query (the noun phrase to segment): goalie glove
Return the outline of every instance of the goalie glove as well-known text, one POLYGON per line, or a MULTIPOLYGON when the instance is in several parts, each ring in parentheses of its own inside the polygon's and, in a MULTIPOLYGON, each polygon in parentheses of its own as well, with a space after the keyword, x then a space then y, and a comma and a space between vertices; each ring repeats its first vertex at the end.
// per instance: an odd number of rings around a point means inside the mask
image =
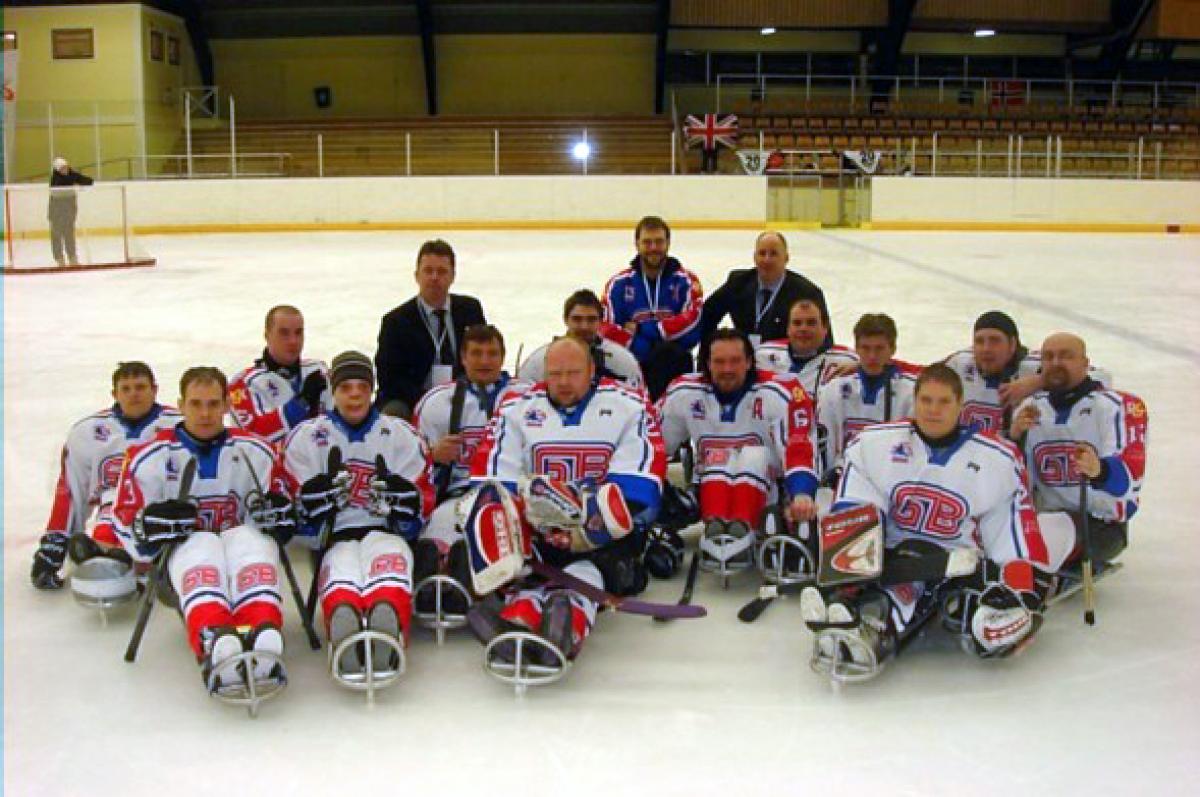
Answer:
MULTIPOLYGON (((970 621, 970 635, 964 640, 973 652, 982 658, 1003 658, 1018 652, 1028 645, 1042 622, 1041 601, 1034 589, 1032 565, 1027 561, 1015 560, 1002 566, 997 580, 988 580, 977 595, 970 621)), ((989 562, 984 573, 993 576, 995 565, 989 562)))
POLYGON ((542 534, 551 545, 576 552, 586 552, 609 544, 629 534, 633 528, 633 517, 619 487, 612 483, 596 484, 590 480, 574 483, 562 482, 547 476, 537 475, 530 478, 521 485, 526 520, 542 534))
POLYGON ((141 550, 155 554, 162 545, 183 541, 195 530, 198 511, 194 503, 177 499, 169 499, 152 503, 146 506, 139 515, 134 525, 133 534, 136 543, 141 550))
POLYGON ((421 497, 417 488, 411 481, 398 474, 390 473, 386 475, 378 475, 370 482, 370 493, 371 513, 386 518, 392 530, 404 536, 411 536, 420 527, 421 497))
POLYGON ((294 505, 287 496, 277 492, 268 492, 265 496, 256 493, 247 499, 247 508, 251 521, 263 532, 271 536, 281 545, 286 545, 296 533, 297 525, 294 505))

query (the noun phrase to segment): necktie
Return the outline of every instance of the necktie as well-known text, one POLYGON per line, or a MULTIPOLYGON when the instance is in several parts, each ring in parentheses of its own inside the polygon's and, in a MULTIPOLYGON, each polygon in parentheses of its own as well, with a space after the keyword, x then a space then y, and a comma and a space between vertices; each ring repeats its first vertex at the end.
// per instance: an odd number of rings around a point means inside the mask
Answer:
POLYGON ((452 346, 452 342, 446 333, 445 316, 447 311, 443 308, 438 308, 433 311, 436 321, 436 328, 434 342, 437 347, 440 343, 438 363, 444 365, 452 365, 454 361, 452 346))

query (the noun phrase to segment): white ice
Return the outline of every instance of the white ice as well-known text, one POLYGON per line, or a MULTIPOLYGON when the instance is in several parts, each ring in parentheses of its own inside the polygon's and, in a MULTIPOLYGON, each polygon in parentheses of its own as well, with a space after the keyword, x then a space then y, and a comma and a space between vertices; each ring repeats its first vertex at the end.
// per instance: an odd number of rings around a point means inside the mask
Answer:
MULTIPOLYGON (((971 659, 936 630, 871 683, 834 692, 806 666, 811 642, 794 600, 774 606, 753 626, 733 617, 757 580, 746 573, 723 593, 714 577, 701 575, 695 599, 710 609, 707 619, 660 624, 632 616, 603 614, 579 662, 565 681, 520 698, 482 672, 478 643, 459 634, 439 650, 428 633, 415 634, 407 678, 368 709, 361 696, 340 690, 324 674, 325 655, 309 651, 289 606, 287 636, 291 687, 256 718, 207 698, 177 617, 157 608, 136 665, 122 663, 132 612, 103 627, 65 593, 37 593, 28 582, 30 558, 48 511, 58 445, 72 421, 108 403, 108 375, 120 359, 147 359, 159 375, 162 399, 174 403, 178 376, 190 364, 215 364, 231 372, 258 356, 264 311, 275 302, 295 303, 307 316, 308 354, 326 359, 349 346, 373 353, 379 317, 413 293, 412 264, 419 233, 164 236, 143 241, 161 261, 154 270, 4 278, 4 784, 13 795, 171 794, 787 794, 881 788, 900 793, 1197 793, 1200 789, 1200 543, 1196 534, 1194 406, 1200 391, 1200 239, 1186 236, 791 232, 792 266, 823 285, 843 342, 860 312, 887 311, 900 325, 900 356, 926 362, 968 344, 972 319, 999 307, 1015 316, 1030 344, 1061 328, 1085 335, 1093 358, 1150 406, 1150 464, 1123 571, 1100 585, 1097 626, 1085 627, 1079 600, 1052 609, 1036 642, 1021 658, 992 664, 971 659)), ((630 232, 463 232, 443 232, 460 254, 457 290, 478 296, 515 349, 535 347, 558 330, 562 298, 580 285, 597 288, 632 255, 630 232)), ((713 290, 730 267, 748 264, 753 233, 677 230, 673 250, 713 290)), ((682 586, 680 579, 652 584, 650 597, 673 602, 682 586)))

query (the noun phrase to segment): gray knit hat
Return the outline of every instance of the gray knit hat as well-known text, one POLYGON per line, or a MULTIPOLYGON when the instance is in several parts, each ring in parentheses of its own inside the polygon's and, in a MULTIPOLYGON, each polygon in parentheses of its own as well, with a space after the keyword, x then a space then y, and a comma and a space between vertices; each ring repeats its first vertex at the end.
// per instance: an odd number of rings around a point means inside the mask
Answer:
POLYGON ((351 350, 343 352, 334 357, 330 373, 331 388, 335 389, 343 381, 350 379, 361 379, 367 381, 374 388, 375 382, 373 363, 370 358, 359 352, 351 350))

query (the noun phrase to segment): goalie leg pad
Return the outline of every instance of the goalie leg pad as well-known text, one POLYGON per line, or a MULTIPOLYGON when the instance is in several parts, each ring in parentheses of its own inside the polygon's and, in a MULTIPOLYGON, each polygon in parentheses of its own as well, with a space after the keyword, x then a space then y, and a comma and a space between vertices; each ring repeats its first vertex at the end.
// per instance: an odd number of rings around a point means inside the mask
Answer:
POLYGON ((820 519, 819 546, 818 584, 828 586, 872 580, 881 574, 884 560, 883 533, 878 509, 871 505, 861 505, 828 514, 820 519))
POLYGON ((460 501, 461 525, 468 545, 473 587, 476 594, 484 595, 513 580, 519 575, 530 552, 529 541, 514 501, 504 486, 497 482, 489 482, 469 493, 460 501))

